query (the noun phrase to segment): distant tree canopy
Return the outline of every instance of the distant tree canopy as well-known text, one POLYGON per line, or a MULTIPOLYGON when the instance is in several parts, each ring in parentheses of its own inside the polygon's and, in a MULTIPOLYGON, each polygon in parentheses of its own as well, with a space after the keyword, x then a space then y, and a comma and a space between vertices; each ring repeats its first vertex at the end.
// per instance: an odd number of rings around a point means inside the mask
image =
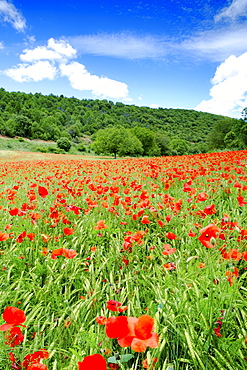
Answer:
MULTIPOLYGON (((39 93, 33 94, 28 94, 20 92, 8 92, 0 87, 0 134, 12 137, 17 136, 43 140, 56 141, 62 137, 67 137, 69 141, 79 142, 79 138, 85 135, 97 137, 97 143, 92 146, 97 153, 100 149, 99 138, 103 130, 114 127, 119 129, 117 137, 122 144, 117 149, 103 148, 114 154, 124 153, 128 154, 126 148, 129 147, 129 154, 152 156, 167 155, 176 153, 185 154, 197 153, 209 150, 229 148, 241 148, 247 145, 247 107, 243 112, 243 118, 240 120, 208 113, 199 112, 195 110, 140 107, 121 103, 104 100, 78 99, 73 97, 67 98, 62 95, 56 96, 51 94, 46 96, 39 93), (121 138, 125 135, 125 145, 121 138), (133 142, 137 147, 133 150, 133 142)), ((116 139, 112 139, 114 143, 116 147, 116 139)))

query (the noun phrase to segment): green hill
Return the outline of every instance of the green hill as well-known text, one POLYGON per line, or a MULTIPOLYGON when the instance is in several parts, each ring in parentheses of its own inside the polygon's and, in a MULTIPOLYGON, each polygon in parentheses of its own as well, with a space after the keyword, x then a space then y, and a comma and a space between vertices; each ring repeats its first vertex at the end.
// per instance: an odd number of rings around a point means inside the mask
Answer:
POLYGON ((1 88, 0 91, 0 134, 10 137, 18 136, 32 139, 51 140, 56 141, 62 136, 66 136, 71 140, 79 143, 82 136, 95 134, 99 129, 103 129, 109 126, 120 126, 124 128, 132 129, 136 127, 141 127, 166 134, 170 141, 179 139, 184 140, 194 146, 194 152, 201 151, 205 146, 208 135, 215 126, 231 127, 239 121, 235 119, 223 116, 191 110, 182 109, 160 108, 156 109, 147 107, 142 107, 104 100, 77 99, 73 97, 67 98, 62 95, 58 96, 53 95, 45 96, 40 93, 30 94, 19 92, 8 92, 1 88))

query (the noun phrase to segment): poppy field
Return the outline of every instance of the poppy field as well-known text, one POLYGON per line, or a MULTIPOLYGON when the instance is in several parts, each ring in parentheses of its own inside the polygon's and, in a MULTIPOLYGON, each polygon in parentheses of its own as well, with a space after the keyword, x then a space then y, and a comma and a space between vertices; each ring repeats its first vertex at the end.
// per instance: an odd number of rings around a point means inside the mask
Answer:
POLYGON ((239 370, 247 367, 247 173, 247 151, 228 152, 154 158, 130 158, 118 160, 67 160, 61 156, 56 160, 8 161, 0 163, 0 253, 1 257, 0 278, 0 368, 20 370, 65 370, 106 369, 202 370, 239 370))

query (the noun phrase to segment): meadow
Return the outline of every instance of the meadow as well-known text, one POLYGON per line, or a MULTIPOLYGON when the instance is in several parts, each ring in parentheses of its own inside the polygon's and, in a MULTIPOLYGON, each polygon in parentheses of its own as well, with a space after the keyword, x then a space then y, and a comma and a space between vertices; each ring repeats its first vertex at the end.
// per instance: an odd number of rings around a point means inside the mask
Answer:
POLYGON ((1 262, 0 275, 0 369, 24 370, 128 369, 181 370, 235 370, 247 368, 247 312, 246 308, 247 244, 247 150, 227 152, 153 158, 129 158, 117 160, 70 159, 62 155, 29 160, 24 151, 20 157, 0 160, 0 245, 1 262))

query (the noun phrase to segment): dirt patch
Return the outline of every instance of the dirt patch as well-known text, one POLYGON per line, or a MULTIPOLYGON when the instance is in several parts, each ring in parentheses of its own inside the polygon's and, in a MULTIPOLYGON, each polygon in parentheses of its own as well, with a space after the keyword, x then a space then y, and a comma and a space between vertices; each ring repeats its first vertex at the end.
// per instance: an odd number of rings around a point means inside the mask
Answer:
POLYGON ((111 159, 113 158, 108 156, 102 157, 90 155, 80 155, 58 154, 49 153, 29 152, 15 151, 5 150, 0 150, 0 163, 4 162, 29 161, 43 161, 50 160, 54 161, 59 160, 94 160, 111 159))

